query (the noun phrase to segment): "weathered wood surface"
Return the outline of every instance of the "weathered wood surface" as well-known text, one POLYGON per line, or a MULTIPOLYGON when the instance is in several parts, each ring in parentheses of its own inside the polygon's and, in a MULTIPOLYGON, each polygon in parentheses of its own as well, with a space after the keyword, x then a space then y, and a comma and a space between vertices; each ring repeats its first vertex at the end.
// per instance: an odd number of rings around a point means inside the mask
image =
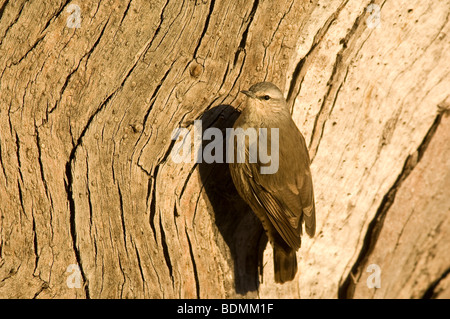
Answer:
POLYGON ((265 0, 245 1, 15 1, 1 0, 0 5, 0 297, 5 298, 191 298, 262 297, 315 298, 449 297, 449 257, 449 120, 444 109, 450 105, 450 56, 449 25, 450 1, 374 1, 381 9, 379 27, 370 28, 373 15, 366 10, 371 1, 269 1, 265 0), (261 80, 271 80, 284 90, 295 120, 310 146, 317 212, 317 237, 304 240, 298 254, 299 272, 294 282, 283 285, 274 284, 270 245, 264 250, 266 240, 255 217, 237 195, 225 164, 173 163, 170 155, 173 148, 172 131, 180 126, 193 130, 193 121, 202 117, 204 127, 231 127, 242 101, 239 90, 261 80), (381 289, 368 288, 366 267, 373 262, 381 267, 381 289), (79 265, 82 288, 68 287, 69 265, 79 265), (66 11, 71 3, 80 6, 81 27, 69 28, 73 12, 66 11))
POLYGON ((361 276, 363 280, 357 284, 354 296, 360 298, 410 298, 433 297, 434 292, 438 297, 440 293, 449 295, 449 286, 439 293, 439 289, 433 288, 448 275, 450 260, 450 232, 446 231, 450 228, 450 208, 448 204, 450 184, 450 117, 442 119, 435 132, 429 132, 436 135, 429 142, 426 152, 421 154, 422 158, 409 175, 402 183, 397 192, 393 203, 385 217, 378 239, 372 252, 369 256, 366 264, 378 264, 382 270, 383 283, 379 289, 368 289, 365 277, 370 274, 361 276))

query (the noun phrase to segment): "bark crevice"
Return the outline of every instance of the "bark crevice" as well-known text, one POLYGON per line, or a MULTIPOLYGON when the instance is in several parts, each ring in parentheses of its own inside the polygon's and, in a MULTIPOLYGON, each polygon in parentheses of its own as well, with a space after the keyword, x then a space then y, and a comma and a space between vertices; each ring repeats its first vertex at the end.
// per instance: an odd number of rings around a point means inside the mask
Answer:
POLYGON ((359 279, 370 255, 374 249, 388 213, 395 200, 396 195, 403 182, 412 172, 422 158, 429 144, 433 138, 444 114, 443 112, 438 112, 433 122, 421 143, 414 154, 407 156, 402 170, 393 185, 384 196, 372 220, 369 224, 358 256, 349 273, 341 283, 338 290, 338 298, 343 299, 352 299, 355 288, 355 284, 359 279))

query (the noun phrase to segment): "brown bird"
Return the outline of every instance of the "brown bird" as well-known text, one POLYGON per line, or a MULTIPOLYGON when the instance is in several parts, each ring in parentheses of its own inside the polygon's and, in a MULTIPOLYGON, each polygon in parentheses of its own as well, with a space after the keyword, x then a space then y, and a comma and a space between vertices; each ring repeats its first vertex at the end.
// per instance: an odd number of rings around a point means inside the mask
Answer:
POLYGON ((288 107, 282 93, 277 86, 269 82, 260 82, 250 87, 249 91, 241 91, 247 96, 246 105, 236 122, 234 126, 235 135, 232 141, 235 158, 229 164, 232 179, 240 196, 247 202, 255 214, 261 221, 273 248, 275 282, 282 283, 292 280, 297 272, 297 265, 296 252, 301 246, 302 225, 304 222, 306 232, 311 238, 315 234, 315 207, 309 155, 304 138, 293 121, 288 107), (267 128, 267 143, 258 139, 260 148, 265 145, 272 152, 279 152, 271 155, 270 165, 278 169, 271 172, 262 173, 263 168, 270 166, 266 158, 261 158, 261 151, 257 159, 252 156, 252 143, 250 135, 242 136, 249 128, 257 131, 258 138, 262 137, 261 128, 267 128), (239 163, 236 155, 240 152, 245 155, 245 159, 239 163), (243 138, 246 143, 241 143, 243 150, 239 150, 239 138, 243 138), (276 134, 271 129, 278 128, 278 141, 276 134))

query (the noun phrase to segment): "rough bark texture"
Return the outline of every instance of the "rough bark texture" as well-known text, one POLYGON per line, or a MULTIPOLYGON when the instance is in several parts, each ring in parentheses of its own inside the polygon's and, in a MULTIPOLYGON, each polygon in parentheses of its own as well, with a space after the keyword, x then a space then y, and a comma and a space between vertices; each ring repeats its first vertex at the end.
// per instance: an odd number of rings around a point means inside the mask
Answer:
POLYGON ((225 298, 229 297, 348 298, 445 298, 450 296, 450 121, 446 111, 450 103, 449 1, 258 0, 250 1, 143 1, 48 1, 0 0, 0 298, 225 298), (203 127, 231 128, 243 99, 238 91, 264 79, 276 83, 285 93, 296 123, 305 136, 310 149, 317 210, 317 231, 314 239, 304 239, 298 255, 299 271, 294 281, 280 286, 273 282, 272 250, 257 219, 238 196, 229 176, 227 164, 188 163, 176 164, 171 158, 173 129, 184 126, 193 132, 193 121, 202 118, 203 127), (381 289, 367 287, 367 265, 376 264, 381 268, 381 289), (366 10, 371 2, 381 8, 379 27, 370 28, 374 14, 366 10), (71 265, 79 265, 80 289, 68 283, 69 276, 74 275, 71 265), (82 20, 79 28, 70 27, 75 13, 69 5, 78 4, 82 20))

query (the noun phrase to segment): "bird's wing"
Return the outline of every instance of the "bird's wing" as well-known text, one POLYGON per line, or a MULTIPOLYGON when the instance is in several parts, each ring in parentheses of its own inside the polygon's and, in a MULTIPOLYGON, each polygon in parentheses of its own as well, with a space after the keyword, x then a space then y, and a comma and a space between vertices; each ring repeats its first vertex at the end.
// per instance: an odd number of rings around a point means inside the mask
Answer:
POLYGON ((307 234, 311 237, 315 235, 315 204, 312 179, 310 168, 310 160, 308 151, 305 140, 293 121, 291 120, 285 128, 289 133, 281 131, 280 136, 280 150, 280 168, 281 176, 286 176, 286 180, 280 182, 274 189, 281 188, 279 192, 286 202, 291 211, 297 212, 302 216, 300 217, 305 223, 305 229, 307 234), (283 195, 286 193, 283 188, 283 185, 287 185, 290 191, 295 195, 293 198, 298 198, 301 202, 291 199, 289 195, 283 195))
POLYGON ((302 203, 302 207, 303 219, 305 223, 305 229, 307 234, 311 237, 313 237, 315 233, 316 224, 315 211, 315 204, 313 188, 311 175, 309 167, 303 178, 302 188, 301 186, 299 190, 299 195, 302 203))
POLYGON ((259 204, 257 208, 263 213, 265 213, 271 223, 287 244, 291 247, 297 250, 301 244, 301 215, 288 208, 285 202, 280 201, 278 192, 275 193, 273 190, 269 190, 253 180, 249 180, 250 187, 254 198, 259 204))
POLYGON ((261 163, 244 163, 243 172, 247 179, 254 198, 258 203, 261 210, 260 213, 265 213, 272 224, 289 246, 295 249, 299 249, 301 242, 302 222, 305 221, 305 230, 309 236, 313 236, 315 232, 315 211, 314 198, 309 156, 304 139, 292 121, 293 127, 287 127, 291 131, 298 132, 298 134, 283 134, 283 131, 280 132, 279 169, 275 174, 260 174, 261 163))

